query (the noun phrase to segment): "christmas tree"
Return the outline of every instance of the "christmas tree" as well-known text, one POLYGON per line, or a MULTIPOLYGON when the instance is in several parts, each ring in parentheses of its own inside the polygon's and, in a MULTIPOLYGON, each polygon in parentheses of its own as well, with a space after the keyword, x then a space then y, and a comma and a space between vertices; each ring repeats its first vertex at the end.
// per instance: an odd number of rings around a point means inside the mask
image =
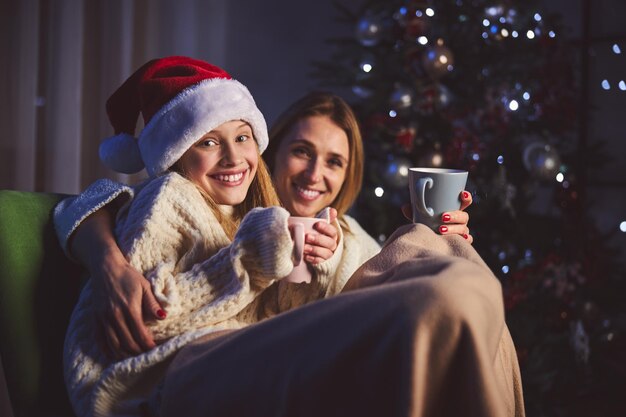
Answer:
POLYGON ((354 214, 369 233, 382 241, 406 220, 400 214, 400 206, 408 201, 407 176, 411 166, 458 168, 470 171, 467 188, 475 201, 469 209, 474 246, 502 282, 507 320, 519 354, 528 416, 593 416, 624 415, 626 406, 626 282, 613 248, 606 247, 607 236, 599 235, 585 212, 584 172, 599 162, 602 149, 579 149, 577 140, 581 127, 580 95, 579 52, 567 38, 559 15, 542 13, 532 1, 493 1, 475 0, 405 1, 370 0, 355 9, 336 2, 338 19, 354 28, 354 37, 328 40, 333 50, 330 61, 315 63, 314 75, 325 88, 351 91, 349 100, 357 113, 363 131, 366 153, 366 178, 354 214))

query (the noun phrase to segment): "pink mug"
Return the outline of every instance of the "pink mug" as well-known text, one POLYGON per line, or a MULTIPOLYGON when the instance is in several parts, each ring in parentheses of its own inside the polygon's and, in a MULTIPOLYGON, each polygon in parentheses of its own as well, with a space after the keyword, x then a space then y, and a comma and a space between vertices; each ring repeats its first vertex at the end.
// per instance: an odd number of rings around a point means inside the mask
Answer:
POLYGON ((288 222, 294 243, 293 260, 294 258, 294 267, 291 273, 282 280, 287 282, 298 283, 310 283, 311 281, 313 272, 311 266, 305 262, 303 253, 305 244, 305 237, 307 234, 312 235, 319 234, 314 230, 313 225, 321 221, 329 222, 325 218, 303 217, 290 216, 288 222))

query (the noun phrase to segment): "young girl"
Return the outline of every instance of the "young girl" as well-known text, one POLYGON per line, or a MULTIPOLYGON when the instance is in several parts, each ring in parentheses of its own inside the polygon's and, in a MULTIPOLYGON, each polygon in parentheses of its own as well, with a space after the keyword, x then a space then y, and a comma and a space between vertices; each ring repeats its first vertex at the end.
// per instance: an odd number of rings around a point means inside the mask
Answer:
POLYGON ((276 206, 278 202, 267 169, 259 155, 269 144, 265 122, 247 89, 221 69, 205 62, 183 57, 171 57, 150 61, 134 73, 107 101, 107 112, 117 135, 102 143, 100 155, 105 164, 120 172, 136 172, 145 166, 150 178, 139 187, 120 189, 104 181, 96 182, 78 198, 64 202, 64 206, 78 213, 78 222, 94 211, 90 201, 111 201, 126 193, 133 197, 130 203, 120 209, 116 221, 115 234, 119 245, 131 265, 143 273, 167 314, 161 310, 161 320, 148 320, 147 324, 158 346, 140 355, 117 361, 111 359, 96 341, 91 281, 87 282, 72 316, 65 342, 64 369, 70 399, 77 415, 141 415, 141 408, 160 379, 169 358, 183 346, 199 337, 218 330, 239 328, 260 320, 256 297, 276 280, 287 275, 293 267, 291 256, 293 246, 287 225, 288 211, 276 206), (143 114, 145 126, 137 140, 133 136, 139 112, 143 114))

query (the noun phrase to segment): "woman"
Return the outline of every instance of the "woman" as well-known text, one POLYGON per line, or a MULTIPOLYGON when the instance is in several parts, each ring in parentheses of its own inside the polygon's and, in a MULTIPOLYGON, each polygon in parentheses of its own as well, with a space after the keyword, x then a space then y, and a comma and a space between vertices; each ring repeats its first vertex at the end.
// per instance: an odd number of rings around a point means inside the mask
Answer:
MULTIPOLYGON (((348 104, 337 95, 323 92, 314 92, 305 96, 293 104, 279 117, 270 130, 270 143, 264 157, 273 177, 275 186, 284 206, 295 216, 315 216, 319 211, 328 206, 336 208, 339 220, 350 219, 346 214, 358 196, 362 184, 364 161, 364 154, 361 134, 356 117, 348 104), (322 186, 323 190, 315 189, 322 186)), ((461 210, 442 214, 442 226, 439 230, 441 234, 459 234, 472 242, 467 225, 469 218, 468 214, 462 211, 470 205, 472 201, 470 193, 464 192, 461 196, 461 210)))
MULTIPOLYGON (((312 93, 295 103, 280 117, 270 132, 270 143, 264 157, 272 172, 279 198, 292 215, 313 216, 328 206, 335 208, 338 221, 334 226, 321 222, 316 225, 319 234, 316 238, 308 237, 304 258, 314 266, 318 278, 312 286, 285 285, 272 287, 265 295, 265 315, 272 315, 321 298, 339 293, 353 272, 364 262, 380 250, 378 243, 366 233, 356 221, 346 214, 360 191, 363 172, 364 157, 360 131, 352 109, 340 98, 328 93, 312 93)), ((128 195, 122 186, 119 191, 103 210, 96 210, 77 226, 74 220, 64 227, 63 205, 59 207, 55 220, 61 242, 69 254, 86 266, 93 278, 94 292, 104 296, 95 298, 95 308, 105 341, 114 356, 135 355, 155 347, 155 342, 143 323, 147 319, 162 319, 166 313, 156 300, 146 280, 130 266, 119 250, 112 233, 114 213, 128 195)), ((470 242, 472 238, 467 227, 469 216, 461 210, 443 214, 441 234, 460 234, 470 242)), ((470 193, 462 194, 462 210, 471 203, 470 193)))
MULTIPOLYGON (((315 225, 320 235, 307 236, 308 247, 306 259, 316 271, 317 280, 310 286, 281 285, 278 290, 278 304, 281 312, 320 298, 338 294, 354 271, 380 250, 379 244, 367 234, 355 219, 346 214, 356 199, 360 190, 363 176, 364 155, 361 135, 357 120, 350 106, 342 99, 334 94, 323 92, 312 92, 290 106, 276 121, 270 131, 270 143, 264 157, 272 174, 274 185, 284 207, 294 216, 314 217, 327 207, 335 208, 338 222, 334 227, 321 221, 315 225)), ((469 216, 463 210, 472 203, 470 193, 463 191, 460 197, 462 203, 461 210, 443 213, 440 234, 459 234, 472 243, 472 238, 467 227, 469 216)))

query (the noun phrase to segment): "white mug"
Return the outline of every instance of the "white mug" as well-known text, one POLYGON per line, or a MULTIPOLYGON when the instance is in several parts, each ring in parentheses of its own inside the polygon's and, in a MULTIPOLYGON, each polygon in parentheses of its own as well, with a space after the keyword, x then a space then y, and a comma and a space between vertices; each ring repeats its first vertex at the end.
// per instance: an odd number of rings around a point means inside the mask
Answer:
POLYGON ((415 167, 409 169, 409 187, 412 211, 412 217, 413 223, 420 223, 428 225, 431 229, 436 230, 441 222, 441 217, 444 212, 449 211, 459 210, 461 205, 460 193, 464 190, 468 176, 468 172, 463 170, 440 168, 425 168, 415 167))

